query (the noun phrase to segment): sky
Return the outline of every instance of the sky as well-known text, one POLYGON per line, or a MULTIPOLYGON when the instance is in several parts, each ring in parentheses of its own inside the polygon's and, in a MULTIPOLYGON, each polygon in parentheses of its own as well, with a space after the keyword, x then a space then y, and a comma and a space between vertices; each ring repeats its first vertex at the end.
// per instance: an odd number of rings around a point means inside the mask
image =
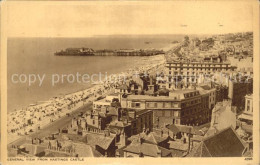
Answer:
POLYGON ((6 3, 4 12, 5 24, 8 37, 87 37, 95 35, 112 35, 117 34, 121 35, 144 34, 213 34, 252 31, 253 21, 252 3, 245 1, 233 1, 229 2, 219 1, 188 1, 184 2, 180 1, 144 1, 140 2, 134 1, 93 2, 89 1, 82 2, 32 2, 10 2, 6 3))

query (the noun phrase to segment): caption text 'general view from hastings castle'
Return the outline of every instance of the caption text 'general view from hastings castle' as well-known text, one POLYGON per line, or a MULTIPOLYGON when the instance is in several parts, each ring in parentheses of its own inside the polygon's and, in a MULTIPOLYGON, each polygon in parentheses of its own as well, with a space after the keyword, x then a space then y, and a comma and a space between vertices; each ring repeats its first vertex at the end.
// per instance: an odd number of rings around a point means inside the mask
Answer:
MULTIPOLYGON (((201 34, 157 35, 136 35, 101 36, 85 38, 8 38, 8 82, 7 151, 8 159, 22 159, 28 157, 46 159, 53 157, 64 159, 90 157, 253 157, 253 31, 247 31, 230 33, 219 33, 208 35, 201 34), (14 60, 21 61, 13 64, 14 60)), ((182 24, 183 29, 190 25, 182 24)), ((226 25, 218 24, 219 29, 226 25)))

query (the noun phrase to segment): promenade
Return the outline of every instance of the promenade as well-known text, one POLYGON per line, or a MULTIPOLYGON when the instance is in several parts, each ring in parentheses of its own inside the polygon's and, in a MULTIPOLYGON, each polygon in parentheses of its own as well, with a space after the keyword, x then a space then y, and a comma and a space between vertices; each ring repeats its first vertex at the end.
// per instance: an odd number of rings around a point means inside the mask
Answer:
POLYGON ((119 77, 126 76, 126 80, 127 79, 131 78, 134 74, 146 72, 150 74, 154 74, 161 69, 164 62, 161 60, 165 57, 159 56, 152 59, 147 65, 143 66, 135 67, 130 70, 116 74, 112 74, 112 81, 105 81, 95 85, 90 88, 80 91, 62 96, 62 97, 52 99, 46 103, 29 107, 25 110, 21 110, 16 112, 12 112, 9 118, 8 127, 8 146, 15 145, 19 145, 23 144, 27 137, 40 138, 59 131, 58 129, 67 125, 70 123, 73 116, 91 109, 92 107, 92 102, 99 98, 99 97, 103 97, 113 92, 114 88, 118 85, 123 82, 116 80, 119 77), (25 124, 29 118, 33 120, 33 122, 31 125, 25 124), (42 117, 41 121, 36 119, 42 117), (16 121, 19 125, 15 123, 16 121))
POLYGON ((66 126, 70 124, 73 117, 76 116, 82 112, 84 112, 83 113, 92 109, 92 103, 88 103, 80 107, 76 110, 72 112, 70 116, 66 116, 59 119, 49 124, 45 127, 44 128, 33 133, 29 135, 25 136, 23 136, 8 144, 8 148, 9 148, 13 145, 21 145, 25 143, 27 137, 38 138, 42 138, 48 135, 55 133, 57 133, 59 128, 65 127, 66 126))

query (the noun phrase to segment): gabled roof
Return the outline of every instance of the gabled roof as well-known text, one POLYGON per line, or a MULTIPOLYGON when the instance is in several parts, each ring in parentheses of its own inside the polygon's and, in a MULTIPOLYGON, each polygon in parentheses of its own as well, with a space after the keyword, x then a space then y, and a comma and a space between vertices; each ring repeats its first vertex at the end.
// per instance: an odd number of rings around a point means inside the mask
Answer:
POLYGON ((142 153, 145 156, 156 157, 158 157, 163 156, 161 157, 171 156, 171 151, 167 149, 153 144, 145 143, 136 142, 132 142, 132 143, 123 149, 123 151, 138 154, 142 153))
POLYGON ((113 135, 107 136, 105 137, 104 135, 100 134, 88 134, 83 138, 83 142, 84 142, 93 146, 97 145, 104 149, 105 150, 107 150, 112 143, 115 138, 115 136, 113 135))
POLYGON ((171 131, 176 134, 180 132, 183 133, 192 133, 193 126, 192 128, 192 126, 180 125, 170 124, 172 125, 167 126, 167 128, 171 131))
POLYGON ((78 157, 100 157, 103 155, 97 151, 92 147, 89 145, 87 145, 83 143, 73 143, 73 144, 75 147, 75 153, 79 154, 78 155, 78 157))
POLYGON ((44 152, 44 150, 48 147, 32 144, 25 144, 24 146, 27 152, 28 150, 29 154, 35 156, 43 152, 44 152))
POLYGON ((146 137, 145 135, 144 140, 153 144, 158 144, 164 141, 166 141, 170 138, 167 136, 163 136, 157 135, 153 132, 149 133, 146 137))
POLYGON ((232 127, 231 127, 222 130, 216 134, 212 136, 206 137, 201 143, 199 148, 194 156, 209 157, 207 156, 214 157, 241 157, 245 147, 244 143, 243 143, 232 127))
POLYGON ((210 124, 211 123, 207 123, 199 126, 193 126, 192 133, 194 135, 204 136, 207 132, 209 130, 210 124))
POLYGON ((194 152, 192 153, 191 151, 190 156, 195 157, 211 157, 211 156, 208 151, 205 147, 206 146, 202 143, 200 143, 195 149, 194 147, 194 152))

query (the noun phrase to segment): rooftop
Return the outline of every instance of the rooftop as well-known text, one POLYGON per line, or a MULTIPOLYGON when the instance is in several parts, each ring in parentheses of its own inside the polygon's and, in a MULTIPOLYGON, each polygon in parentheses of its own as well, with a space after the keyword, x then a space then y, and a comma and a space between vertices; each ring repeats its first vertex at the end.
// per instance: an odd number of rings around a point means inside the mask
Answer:
POLYGON ((172 149, 182 151, 187 151, 188 149, 188 143, 183 143, 183 141, 181 140, 174 140, 176 141, 171 141, 169 142, 171 150, 172 149))
POLYGON ((92 147, 89 145, 87 145, 83 143, 73 143, 73 144, 75 147, 75 153, 79 154, 78 155, 78 157, 102 157, 102 154, 97 151, 92 147))
POLYGON ((103 134, 97 134, 92 133, 85 135, 83 138, 83 142, 84 142, 93 146, 97 145, 104 149, 105 150, 107 150, 112 143, 115 138, 115 136, 110 134, 110 136, 106 136, 103 134))
POLYGON ((205 138, 200 144, 197 151, 194 155, 194 156, 207 157, 241 157, 243 152, 245 148, 245 146, 232 127, 231 127, 224 129, 216 134, 205 138))
POLYGON ((171 131, 176 134, 180 132, 183 133, 191 133, 193 128, 192 126, 180 125, 172 124, 166 127, 171 131))
POLYGON ((43 152, 45 152, 43 151, 47 148, 45 146, 32 144, 24 144, 24 146, 26 150, 28 153, 29 154, 35 156, 43 152))
POLYGON ((120 127, 124 127, 130 125, 126 123, 121 121, 114 121, 109 124, 111 126, 120 127))
POLYGON ((137 154, 141 154, 141 152, 144 156, 157 157, 166 157, 171 155, 171 151, 167 149, 153 144, 145 143, 141 143, 137 141, 133 142, 122 150, 125 151, 137 154))
POLYGON ((169 139, 169 137, 167 136, 161 136, 155 133, 156 132, 153 132, 149 133, 146 137, 145 135, 144 140, 153 144, 158 144, 164 141, 170 140, 169 139))
POLYGON ((221 113, 226 110, 230 107, 232 112, 235 112, 236 111, 236 107, 235 106, 231 106, 231 101, 221 101, 223 102, 219 102, 217 103, 212 111, 214 113, 221 113))
POLYGON ((185 96, 184 95, 189 93, 198 91, 199 90, 191 89, 184 89, 180 90, 176 90, 170 91, 170 96, 157 96, 141 95, 129 95, 127 96, 127 100, 138 100, 155 101, 167 101, 180 100, 185 98, 185 96))
POLYGON ((165 101, 163 100, 168 101, 173 100, 173 98, 166 96, 158 96, 154 97, 156 96, 141 95, 128 95, 127 98, 127 100, 141 100, 154 101, 158 100, 165 101))

